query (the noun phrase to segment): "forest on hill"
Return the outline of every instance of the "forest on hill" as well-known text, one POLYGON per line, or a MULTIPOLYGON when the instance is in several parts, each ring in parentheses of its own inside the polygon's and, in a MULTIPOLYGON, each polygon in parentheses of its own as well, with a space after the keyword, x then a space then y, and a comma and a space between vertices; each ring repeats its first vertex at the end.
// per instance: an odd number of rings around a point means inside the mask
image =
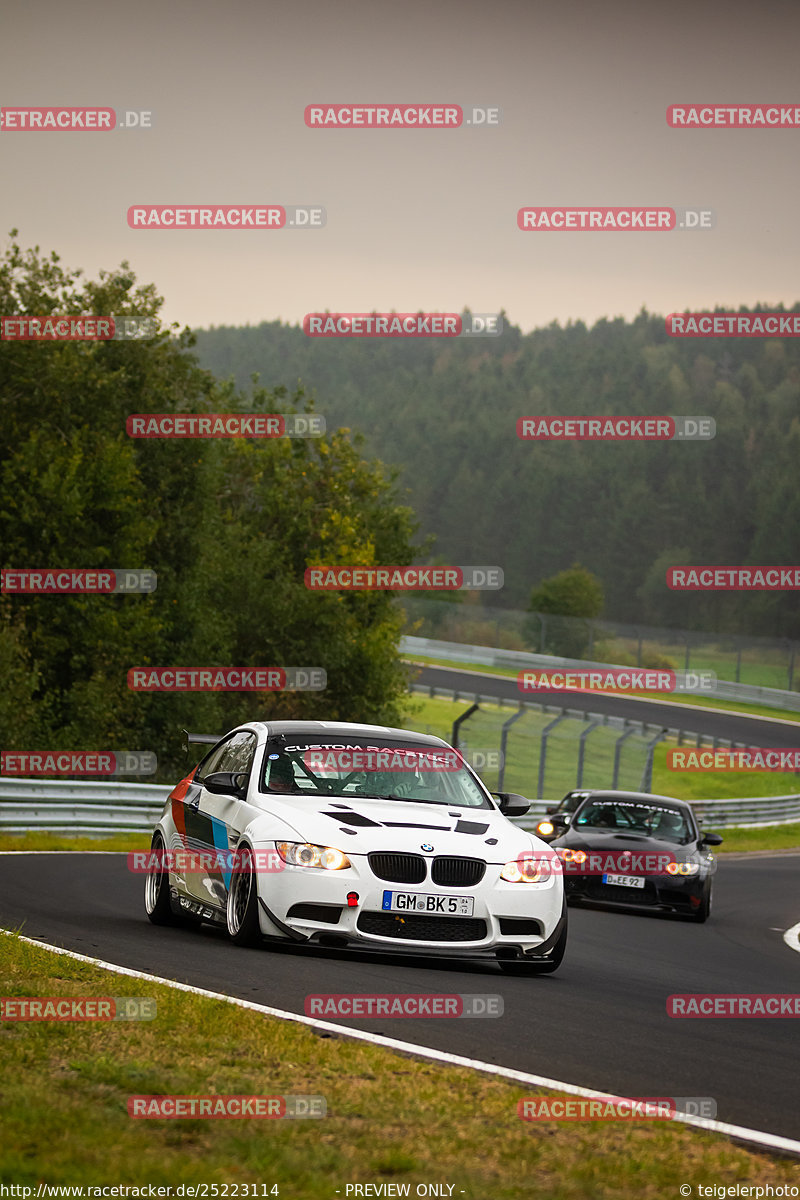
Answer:
POLYGON ((363 432, 369 452, 401 469, 399 479, 419 519, 421 535, 435 534, 434 555, 441 562, 501 565, 506 575, 503 592, 484 594, 487 604, 523 608, 534 585, 577 562, 602 580, 608 618, 714 631, 798 637, 800 621, 796 593, 675 593, 665 586, 666 567, 675 564, 799 564, 800 556, 800 346, 795 338, 678 338, 667 335, 664 317, 643 311, 635 318, 551 325, 525 334, 505 317, 502 336, 470 339, 310 338, 300 328, 277 321, 242 328, 219 327, 198 331, 194 351, 204 367, 246 389, 256 373, 264 386, 295 388, 300 381, 312 393, 330 428, 344 426, 363 432), (715 418, 715 439, 693 442, 530 442, 516 437, 517 418, 534 415, 700 415, 715 418))

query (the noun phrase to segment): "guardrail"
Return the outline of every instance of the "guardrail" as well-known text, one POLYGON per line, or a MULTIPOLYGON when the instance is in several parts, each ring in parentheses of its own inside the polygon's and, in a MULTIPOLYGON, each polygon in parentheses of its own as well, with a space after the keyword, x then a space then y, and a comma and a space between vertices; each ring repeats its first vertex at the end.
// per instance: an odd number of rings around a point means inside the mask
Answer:
MULTIPOLYGON (((0 832, 17 833, 40 831, 52 832, 105 834, 150 831, 157 821, 171 787, 130 783, 67 782, 0 778, 0 832)), ((727 800, 702 799, 692 803, 705 827, 756 827, 800 821, 800 794, 784 796, 727 800)), ((523 828, 533 829, 548 807, 557 802, 558 798, 533 801, 529 813, 514 821, 523 828)))
MULTIPOLYGON (((484 646, 471 646, 465 644, 404 635, 400 642, 401 653, 444 659, 465 665, 495 666, 521 670, 528 668, 585 670, 608 669, 615 664, 584 661, 484 646)), ((800 692, 748 685, 717 679, 713 686, 703 692, 703 696, 768 706, 789 711, 800 712, 800 692)))
POLYGON ((85 782, 23 779, 7 777, 0 779, 0 831, 14 833, 37 831, 79 833, 149 832, 156 823, 172 786, 129 783, 85 782))

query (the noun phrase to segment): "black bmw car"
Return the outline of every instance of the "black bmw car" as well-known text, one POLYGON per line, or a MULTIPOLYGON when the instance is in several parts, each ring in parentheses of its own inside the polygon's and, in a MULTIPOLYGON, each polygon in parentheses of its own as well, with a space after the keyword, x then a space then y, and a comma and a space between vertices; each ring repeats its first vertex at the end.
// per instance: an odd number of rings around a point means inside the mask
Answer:
POLYGON ((569 824, 571 817, 581 802, 591 794, 588 790, 574 790, 567 793, 557 805, 546 808, 546 815, 538 823, 534 831, 537 837, 549 843, 559 836, 559 828, 551 820, 552 814, 560 814, 566 817, 565 826, 569 824))
POLYGON ((724 840, 717 834, 700 830, 690 804, 677 799, 645 793, 616 791, 587 791, 570 817, 556 812, 549 817, 557 834, 551 845, 563 864, 565 893, 569 902, 587 900, 677 912, 699 923, 706 921, 711 911, 712 877, 717 863, 710 849, 724 840))

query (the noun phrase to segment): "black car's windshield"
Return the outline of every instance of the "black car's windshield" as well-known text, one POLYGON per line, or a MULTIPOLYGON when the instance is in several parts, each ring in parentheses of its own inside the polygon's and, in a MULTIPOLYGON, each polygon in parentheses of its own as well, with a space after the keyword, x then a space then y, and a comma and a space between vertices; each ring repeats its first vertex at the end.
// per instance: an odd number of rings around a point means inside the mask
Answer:
POLYGON ((490 809, 492 805, 456 751, 449 748, 416 743, 411 739, 402 742, 385 739, 347 738, 324 741, 292 735, 267 745, 261 779, 261 789, 273 793, 337 795, 345 797, 378 798, 461 807, 490 809))
POLYGON ((573 827, 597 830, 608 830, 617 833, 633 833, 676 843, 685 843, 690 840, 690 832, 685 814, 680 810, 661 804, 655 803, 595 798, 584 802, 573 820, 573 827))

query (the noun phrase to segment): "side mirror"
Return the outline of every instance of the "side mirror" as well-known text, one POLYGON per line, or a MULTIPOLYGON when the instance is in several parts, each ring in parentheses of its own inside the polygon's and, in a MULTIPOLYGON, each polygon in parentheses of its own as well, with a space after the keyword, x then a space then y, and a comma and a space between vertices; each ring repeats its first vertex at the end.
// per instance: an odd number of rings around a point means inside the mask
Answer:
POLYGON ((499 801, 499 807, 501 812, 508 816, 521 816, 525 814, 529 811, 531 803, 528 799, 518 794, 505 792, 501 793, 492 793, 499 801))
POLYGON ((554 813, 550 819, 554 827, 558 829, 566 829, 570 822, 569 816, 563 813, 554 813))
POLYGON ((702 832, 701 830, 700 845, 715 846, 721 845, 723 841, 723 837, 713 832, 702 832))
POLYGON ((245 795, 246 777, 243 773, 219 772, 214 772, 202 779, 202 784, 208 792, 217 795, 228 795, 241 798, 245 795))

